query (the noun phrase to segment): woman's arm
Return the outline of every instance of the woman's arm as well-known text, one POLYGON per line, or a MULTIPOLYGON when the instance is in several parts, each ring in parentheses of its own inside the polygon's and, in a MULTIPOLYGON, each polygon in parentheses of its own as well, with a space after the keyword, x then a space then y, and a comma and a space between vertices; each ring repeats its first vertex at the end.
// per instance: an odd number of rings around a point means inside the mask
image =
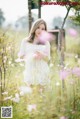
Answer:
POLYGON ((25 42, 26 44, 25 40, 22 40, 19 53, 18 52, 18 56, 20 59, 24 59, 25 55, 25 42))

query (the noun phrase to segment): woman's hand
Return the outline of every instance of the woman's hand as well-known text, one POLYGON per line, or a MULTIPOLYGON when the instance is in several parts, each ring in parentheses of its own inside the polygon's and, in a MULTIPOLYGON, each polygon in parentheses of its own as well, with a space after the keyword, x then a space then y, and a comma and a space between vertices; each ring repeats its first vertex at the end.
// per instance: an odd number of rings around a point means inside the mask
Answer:
POLYGON ((45 56, 45 54, 37 51, 35 53, 35 59, 39 59, 40 60, 44 58, 45 56))

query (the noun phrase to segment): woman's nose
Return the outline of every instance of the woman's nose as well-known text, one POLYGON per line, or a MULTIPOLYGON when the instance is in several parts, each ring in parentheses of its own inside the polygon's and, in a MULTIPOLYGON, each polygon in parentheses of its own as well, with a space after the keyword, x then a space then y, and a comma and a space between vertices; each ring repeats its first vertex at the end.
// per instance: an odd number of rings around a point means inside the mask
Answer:
POLYGON ((42 29, 39 29, 40 34, 42 31, 42 29))

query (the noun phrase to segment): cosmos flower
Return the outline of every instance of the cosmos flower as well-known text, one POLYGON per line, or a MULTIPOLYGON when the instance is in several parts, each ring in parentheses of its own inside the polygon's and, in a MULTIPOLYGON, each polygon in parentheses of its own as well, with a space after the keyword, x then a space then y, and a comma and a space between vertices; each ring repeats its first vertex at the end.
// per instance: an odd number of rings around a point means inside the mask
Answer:
POLYGON ((76 54, 75 56, 76 60, 78 58, 78 54, 76 54))
POLYGON ((54 64, 52 63, 50 63, 50 67, 53 67, 54 64))
POLYGON ((4 101, 9 100, 12 98, 12 94, 11 96, 6 97, 5 96, 4 101))
POLYGON ((55 82, 57 83, 54 85, 59 86, 60 86, 60 83, 59 82, 55 82))
POLYGON ((9 61, 9 63, 8 61, 9 65, 13 62, 9 61))
POLYGON ((47 42, 45 41, 49 41, 53 40, 53 38, 52 34, 45 31, 42 31, 39 37, 39 41, 44 44, 45 43, 47 42))
POLYGON ((20 95, 23 96, 24 94, 28 94, 32 93, 32 88, 28 86, 22 86, 18 89, 20 89, 20 95))
POLYGON ((27 106, 27 110, 30 112, 37 109, 35 108, 37 107, 36 104, 31 104, 27 106))
POLYGON ((14 98, 10 99, 14 102, 19 103, 20 99, 19 95, 20 94, 16 93, 14 98))
POLYGON ((19 62, 23 62, 25 60, 23 59, 18 58, 14 61, 18 63, 19 62))
POLYGON ((67 117, 63 116, 61 117, 59 118, 61 119, 69 119, 67 117))
POLYGON ((78 67, 74 67, 72 71, 72 74, 76 74, 74 75, 80 76, 80 68, 78 67))
POLYGON ((75 29, 71 28, 70 30, 69 28, 69 33, 71 36, 76 37, 77 35, 77 31, 75 29))
POLYGON ((3 95, 7 95, 9 93, 7 92, 6 91, 1 94, 3 95))
POLYGON ((69 74, 69 72, 68 71, 63 69, 64 70, 60 70, 60 77, 62 80, 66 79, 69 74))

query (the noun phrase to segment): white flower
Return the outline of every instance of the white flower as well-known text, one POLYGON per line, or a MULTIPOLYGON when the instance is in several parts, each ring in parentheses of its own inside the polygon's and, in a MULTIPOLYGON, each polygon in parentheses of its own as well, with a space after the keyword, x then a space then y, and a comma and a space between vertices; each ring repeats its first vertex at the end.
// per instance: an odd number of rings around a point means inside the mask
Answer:
POLYGON ((77 53, 75 56, 76 60, 78 57, 77 53))
POLYGON ((12 98, 11 100, 14 102, 19 103, 20 99, 21 98, 12 98))
POLYGON ((4 98, 4 102, 6 100, 8 100, 12 98, 12 94, 11 96, 7 97, 4 98))
POLYGON ((53 67, 53 63, 50 63, 50 67, 53 67))
POLYGON ((23 63, 19 63, 21 64, 19 65, 23 67, 25 65, 23 63))
POLYGON ((16 93, 14 98, 10 99, 14 102, 19 103, 20 99, 19 95, 20 94, 16 93))
POLYGON ((19 98, 19 94, 17 92, 15 95, 15 98, 19 98))
POLYGON ((10 61, 7 63, 11 64, 13 62, 10 61))
POLYGON ((69 63, 66 63, 66 67, 70 66, 69 65, 69 63))
POLYGON ((59 118, 61 119, 68 119, 64 116, 63 116, 61 117, 59 118))
POLYGON ((20 91, 20 96, 24 96, 24 92, 22 91, 20 91))
POLYGON ((59 63, 57 66, 60 67, 59 63))
POLYGON ((16 62, 21 62, 25 60, 23 59, 21 59, 19 58, 14 61, 16 62))
POLYGON ((4 58, 4 64, 7 60, 7 57, 5 55, 4 58))
POLYGON ((36 110, 36 104, 31 104, 33 105, 29 105, 28 104, 27 109, 30 113, 32 110, 36 110))
POLYGON ((59 86, 61 84, 58 82, 56 82, 56 86, 59 86))
POLYGON ((64 68, 65 69, 67 69, 66 65, 64 68))
POLYGON ((21 86, 20 89, 20 94, 23 94, 21 95, 25 94, 32 93, 32 88, 30 87, 25 86, 21 86))
POLYGON ((6 91, 1 94, 3 95, 7 95, 9 93, 7 92, 6 91))

